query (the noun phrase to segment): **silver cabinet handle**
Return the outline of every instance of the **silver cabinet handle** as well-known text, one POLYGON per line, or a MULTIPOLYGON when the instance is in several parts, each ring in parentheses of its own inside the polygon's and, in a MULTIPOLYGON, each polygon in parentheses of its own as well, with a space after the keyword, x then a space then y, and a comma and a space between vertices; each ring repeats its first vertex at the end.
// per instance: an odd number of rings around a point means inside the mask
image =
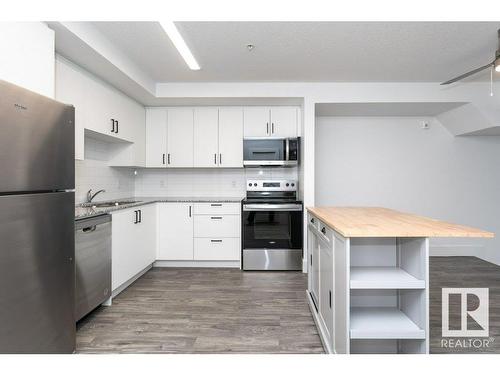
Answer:
POLYGON ((219 163, 221 166, 222 162, 222 155, 220 152, 219 157, 219 163))
POLYGON ((211 206, 214 207, 220 207, 223 205, 219 203, 212 203, 211 206))
POLYGON ((273 135, 274 133, 274 121, 272 124, 271 130, 272 129, 271 131, 273 135))
POLYGON ((211 217, 212 220, 221 220, 224 218, 220 217, 211 217))
POLYGON ((220 243, 223 241, 221 240, 216 240, 212 239, 211 242, 215 243, 216 242, 220 243))
POLYGON ((217 155, 215 152, 214 157, 214 163, 216 166, 217 162, 217 155))
POLYGON ((189 217, 193 216, 192 215, 192 207, 190 204, 189 209, 189 217))
POLYGON ((267 121, 266 126, 266 134, 269 134, 269 124, 267 121))
POLYGON ((95 225, 88 227, 82 229, 82 232, 86 233, 93 232, 95 231, 97 226, 95 225))

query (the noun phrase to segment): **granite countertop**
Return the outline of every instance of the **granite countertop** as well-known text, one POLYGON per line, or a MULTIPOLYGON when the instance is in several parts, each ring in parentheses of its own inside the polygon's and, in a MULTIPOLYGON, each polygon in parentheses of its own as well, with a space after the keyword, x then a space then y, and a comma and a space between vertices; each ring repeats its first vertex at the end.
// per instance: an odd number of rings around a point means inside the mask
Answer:
POLYGON ((115 211, 126 209, 133 207, 162 202, 196 202, 201 203, 205 202, 228 203, 238 203, 242 201, 243 197, 132 197, 130 198, 119 199, 115 200, 102 202, 94 202, 97 204, 109 202, 131 202, 122 205, 105 207, 97 207, 87 203, 81 204, 75 206, 75 219, 82 219, 101 215, 111 213, 115 211))

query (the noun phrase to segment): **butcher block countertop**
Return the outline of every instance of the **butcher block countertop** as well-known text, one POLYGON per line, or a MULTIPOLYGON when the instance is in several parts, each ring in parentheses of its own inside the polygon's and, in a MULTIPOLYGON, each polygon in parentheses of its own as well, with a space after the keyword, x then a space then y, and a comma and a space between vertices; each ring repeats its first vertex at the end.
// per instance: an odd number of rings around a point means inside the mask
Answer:
POLYGON ((489 232, 474 228, 401 212, 390 209, 379 207, 308 207, 308 211, 344 237, 461 237, 494 238, 494 233, 489 232))

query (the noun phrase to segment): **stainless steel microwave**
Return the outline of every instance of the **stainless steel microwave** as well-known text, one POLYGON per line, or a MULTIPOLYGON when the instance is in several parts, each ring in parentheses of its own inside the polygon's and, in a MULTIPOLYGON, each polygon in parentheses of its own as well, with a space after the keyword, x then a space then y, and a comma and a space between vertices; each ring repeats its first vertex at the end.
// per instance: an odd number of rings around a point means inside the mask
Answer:
POLYGON ((245 138, 244 143, 243 164, 248 167, 267 166, 293 166, 298 165, 300 154, 300 138, 245 138))

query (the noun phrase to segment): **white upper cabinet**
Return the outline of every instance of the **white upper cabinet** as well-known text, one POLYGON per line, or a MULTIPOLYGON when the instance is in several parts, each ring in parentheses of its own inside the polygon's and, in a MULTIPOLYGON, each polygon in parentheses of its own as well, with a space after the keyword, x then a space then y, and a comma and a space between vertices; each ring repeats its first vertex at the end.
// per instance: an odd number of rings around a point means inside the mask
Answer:
POLYGON ((219 130, 218 134, 219 146, 219 166, 226 168, 239 168, 243 167, 243 109, 240 107, 227 107, 219 109, 219 130))
POLYGON ((245 107, 243 111, 244 113, 244 137, 265 137, 271 135, 270 122, 270 114, 269 107, 245 107))
POLYGON ((56 99, 67 104, 72 104, 75 108, 75 159, 84 159, 84 151, 85 129, 90 130, 105 141, 109 141, 111 154, 109 164, 115 166, 145 166, 145 108, 140 104, 102 82, 81 68, 58 56, 56 63, 56 99))
POLYGON ((297 137, 298 133, 298 111, 297 107, 271 107, 270 112, 271 132, 271 136, 278 137, 297 137))
POLYGON ((199 107, 194 109, 194 167, 210 168, 217 167, 219 163, 219 139, 218 135, 219 131, 219 109, 212 107, 199 107))
POLYGON ((148 108, 146 111, 146 151, 145 155, 146 161, 145 163, 146 167, 159 168, 167 166, 167 110, 163 108, 148 108))
POLYGON ((167 141, 167 163, 168 167, 178 167, 180 168, 193 167, 193 153, 194 145, 193 141, 194 131, 194 110, 191 108, 170 108, 168 112, 167 141))
POLYGON ((243 111, 241 107, 226 107, 222 108, 204 107, 199 107, 194 109, 194 167, 207 168, 213 168, 217 167, 228 168, 234 168, 243 167, 243 111))
POLYGON ((75 159, 80 160, 84 160, 84 130, 87 102, 87 89, 86 82, 83 78, 82 74, 76 71, 73 67, 58 60, 56 60, 56 72, 55 99, 64 103, 73 105, 75 109, 75 159))
POLYGON ((298 137, 298 107, 278 106, 275 107, 248 107, 244 108, 244 137, 298 137))
MULTIPOLYGON (((89 79, 89 92, 92 93, 89 98, 91 109, 89 112, 88 120, 86 128, 101 134, 107 135, 114 138, 130 142, 134 142, 134 124, 129 112, 133 111, 132 106, 137 104, 130 99, 126 98, 120 93, 95 79, 89 79)), ((142 126, 144 127, 144 121, 142 126)))

